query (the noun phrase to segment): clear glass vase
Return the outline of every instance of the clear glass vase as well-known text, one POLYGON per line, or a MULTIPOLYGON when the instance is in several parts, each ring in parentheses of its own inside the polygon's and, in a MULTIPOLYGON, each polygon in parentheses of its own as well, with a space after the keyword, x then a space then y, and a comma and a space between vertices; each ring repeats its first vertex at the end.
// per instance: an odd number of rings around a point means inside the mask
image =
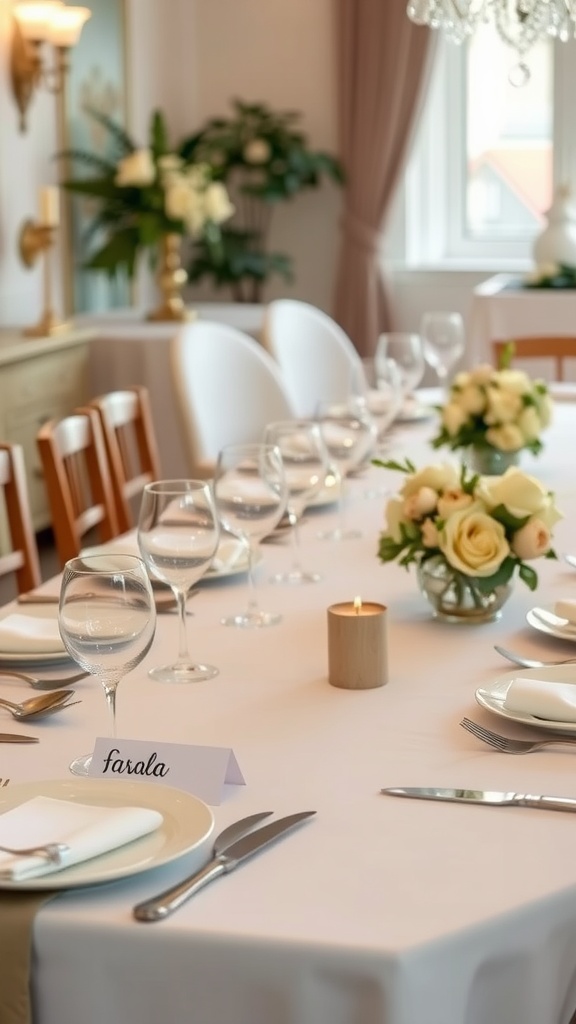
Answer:
POLYGON ((494 476, 503 474, 510 467, 519 464, 521 452, 520 450, 506 452, 488 445, 482 446, 470 446, 465 452, 465 461, 470 470, 485 476, 494 476))
POLYGON ((485 592, 479 588, 477 578, 465 575, 452 568, 442 556, 433 556, 419 563, 417 568, 418 582, 422 593, 428 600, 432 608, 434 617, 445 622, 471 624, 478 624, 493 621, 500 617, 502 608, 512 591, 511 584, 496 587, 493 591, 485 592))

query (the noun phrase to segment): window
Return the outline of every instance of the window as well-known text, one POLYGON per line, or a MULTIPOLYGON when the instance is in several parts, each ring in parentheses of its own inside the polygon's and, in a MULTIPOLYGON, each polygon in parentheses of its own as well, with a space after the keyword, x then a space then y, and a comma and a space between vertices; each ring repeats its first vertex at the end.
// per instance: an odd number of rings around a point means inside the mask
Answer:
POLYGON ((483 26, 466 46, 457 46, 440 37, 434 71, 408 170, 404 195, 404 246, 406 262, 413 264, 465 263, 490 266, 502 262, 530 260, 532 241, 541 229, 553 195, 554 182, 569 182, 576 193, 576 122, 570 109, 570 99, 576 92, 576 43, 539 42, 529 53, 530 80, 520 88, 510 84, 509 75, 517 58, 501 41, 492 26, 483 26))

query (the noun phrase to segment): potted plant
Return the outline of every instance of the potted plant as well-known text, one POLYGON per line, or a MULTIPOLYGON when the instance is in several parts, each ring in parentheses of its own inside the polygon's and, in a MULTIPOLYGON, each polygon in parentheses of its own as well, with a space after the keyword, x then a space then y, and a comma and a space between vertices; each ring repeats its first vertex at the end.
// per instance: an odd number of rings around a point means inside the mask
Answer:
POLYGON ((305 135, 298 126, 301 114, 291 111, 274 112, 264 103, 247 103, 237 99, 232 102, 232 116, 212 118, 198 131, 183 142, 180 152, 185 159, 210 166, 214 179, 225 184, 233 199, 236 214, 221 231, 217 246, 210 243, 210 239, 198 236, 193 243, 188 275, 190 282, 209 279, 218 287, 230 286, 235 301, 260 301, 264 283, 275 274, 288 281, 292 279, 292 261, 287 254, 268 251, 268 241, 271 221, 275 205, 292 199, 303 190, 318 187, 325 176, 340 184, 345 180, 341 163, 326 152, 312 150, 305 135))

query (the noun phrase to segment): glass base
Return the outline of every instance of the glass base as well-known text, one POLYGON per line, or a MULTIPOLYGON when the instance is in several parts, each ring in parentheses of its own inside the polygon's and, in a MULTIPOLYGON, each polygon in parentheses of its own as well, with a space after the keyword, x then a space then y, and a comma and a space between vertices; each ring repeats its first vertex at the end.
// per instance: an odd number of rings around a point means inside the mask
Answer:
POLYGON ((256 611, 252 612, 246 612, 223 618, 220 622, 226 626, 234 626, 242 628, 261 628, 275 625, 281 622, 282 618, 280 614, 256 611))
POLYGON ((88 754, 77 757, 69 766, 69 769, 71 773, 77 776, 86 777, 88 776, 92 758, 92 754, 88 754))
POLYGON ((276 574, 271 578, 271 582, 276 583, 294 585, 313 583, 319 582, 323 578, 320 574, 315 572, 298 569, 276 574))
POLYGON ((220 673, 217 667, 207 664, 190 663, 181 665, 175 664, 156 668, 149 670, 148 676, 156 681, 164 683, 191 683, 205 680, 213 678, 220 673))
POLYGON ((361 538, 363 535, 361 531, 355 529, 341 528, 335 528, 331 530, 321 532, 317 534, 318 539, 336 541, 341 541, 361 538))

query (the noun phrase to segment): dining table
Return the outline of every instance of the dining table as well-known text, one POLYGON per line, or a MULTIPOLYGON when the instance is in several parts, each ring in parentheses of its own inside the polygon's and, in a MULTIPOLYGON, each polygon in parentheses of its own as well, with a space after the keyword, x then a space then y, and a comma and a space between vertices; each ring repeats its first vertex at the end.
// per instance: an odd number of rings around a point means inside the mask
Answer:
MULTIPOLYGON (((576 746, 553 746, 522 757, 494 751, 460 727, 463 716, 512 736, 544 734, 479 705, 475 692, 524 674, 495 652, 495 643, 544 659, 576 656, 575 642, 535 629, 525 618, 533 607, 576 597, 576 572, 562 557, 576 550, 576 478, 571 447, 576 430, 576 396, 560 393, 540 456, 522 452, 522 467, 551 489, 564 516, 554 529, 555 558, 534 562, 540 580, 534 593, 518 579, 499 619, 479 626, 435 620, 411 569, 377 559, 378 537, 384 527, 386 501, 403 482, 400 472, 372 465, 346 482, 343 514, 361 535, 353 540, 320 539, 340 513, 330 498, 307 509, 301 527, 301 561, 322 576, 320 582, 291 586, 271 582, 294 558, 288 530, 261 544, 256 576, 259 605, 282 614, 280 624, 262 629, 227 628, 220 620, 246 606, 247 575, 236 567, 201 581, 186 618, 191 653, 219 667, 216 678, 193 684, 159 684, 147 672, 176 654, 178 622, 175 613, 158 614, 154 643, 143 662, 120 682, 116 709, 120 738, 229 748, 237 760, 245 784, 225 784, 212 809, 216 828, 199 853, 207 861, 215 834, 243 816, 266 810, 280 816, 308 810, 317 812, 294 831, 200 891, 165 921, 139 922, 132 908, 198 867, 198 850, 113 881, 62 889, 39 908, 33 924, 32 1001, 34 1024, 157 1024, 161 1021, 230 1024, 568 1024, 576 1009, 576 814, 514 806, 484 806, 391 797, 380 792, 385 787, 448 787, 576 797, 576 746), (338 688, 328 682, 328 607, 357 598, 386 605, 387 683, 367 689, 338 688)), ((38 744, 0 744, 0 799, 19 784, 71 779, 68 764, 110 733, 102 688, 90 677, 73 684, 79 704, 34 725, 8 720, 0 727, 35 734, 38 744)), ((386 458, 409 458, 419 467, 431 462, 458 461, 458 454, 433 451, 429 443, 438 426, 432 393, 422 392, 418 416, 393 428, 386 439, 386 458)), ((0 674, 0 693, 22 699, 32 691, 0 674)), ((47 594, 59 592, 56 577, 42 585, 47 594)))

